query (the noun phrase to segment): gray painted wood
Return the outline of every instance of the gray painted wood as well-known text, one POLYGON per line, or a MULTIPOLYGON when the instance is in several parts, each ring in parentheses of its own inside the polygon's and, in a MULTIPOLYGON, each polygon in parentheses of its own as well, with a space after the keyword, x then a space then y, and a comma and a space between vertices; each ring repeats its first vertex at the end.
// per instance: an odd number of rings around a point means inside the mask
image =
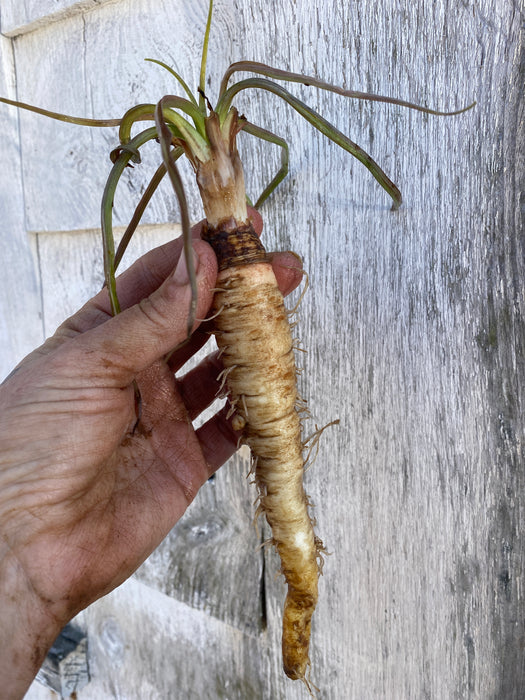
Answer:
MULTIPOLYGON (((38 259, 34 240, 26 232, 24 217, 24 202, 22 186, 18 120, 17 110, 0 104, 0 121, 2 125, 2 166, 0 170, 0 208, 1 214, 0 237, 0 262, 2 272, 0 276, 0 336, 2 350, 0 354, 0 382, 22 358, 43 340, 43 333, 40 308, 41 299, 38 278, 38 259)), ((13 98, 15 94, 15 76, 12 49, 8 40, 0 36, 0 94, 13 98)))
POLYGON ((0 24, 4 35, 14 37, 33 31, 54 22, 62 21, 74 15, 88 10, 93 7, 97 7, 106 2, 115 2, 115 0, 3 0, 0 10, 0 24))
POLYGON ((268 698, 267 683, 269 671, 268 655, 263 636, 247 635, 207 614, 193 609, 133 579, 104 599, 85 615, 90 647, 90 663, 91 683, 78 694, 82 700, 95 700, 124 697, 158 700, 169 698, 187 698, 191 700, 206 698, 268 698))
MULTIPOLYGON (((392 214, 386 197, 361 165, 321 138, 272 97, 246 93, 238 104, 249 117, 290 140, 291 175, 263 210, 268 248, 292 248, 303 255, 311 286, 299 310, 300 336, 308 352, 300 385, 319 426, 337 417, 341 424, 324 435, 319 456, 306 476, 321 534, 329 550, 312 639, 313 678, 323 698, 521 698, 525 687, 523 573, 523 499, 524 274, 523 7, 510 1, 348 3, 339 1, 318 7, 306 0, 269 5, 255 0, 218 1, 210 50, 211 97, 228 62, 247 57, 314 74, 334 82, 451 109, 478 100, 475 110, 457 118, 428 117, 390 106, 352 102, 299 86, 293 91, 325 114, 377 159, 403 190, 405 206, 392 214)), ((244 488, 242 459, 220 471, 221 486, 207 486, 190 512, 134 580, 80 616, 93 644, 92 682, 78 697, 305 698, 305 690, 282 677, 279 644, 283 586, 272 551, 246 564, 254 536, 248 514, 252 497, 244 488), (220 590, 214 587, 231 554, 231 567, 257 591, 264 574, 265 606, 249 603, 258 623, 252 629, 235 606, 244 593, 229 582, 220 590), (187 532, 204 532, 219 519, 217 540, 186 544, 187 532), (240 538, 229 551, 222 526, 240 538), (232 522, 223 523, 231 503, 232 522)), ((44 26, 15 40, 19 98, 68 112, 114 117, 136 102, 153 100, 174 89, 169 76, 141 61, 147 56, 164 58, 196 85, 206 2, 119 0, 44 26)), ((104 155, 116 142, 113 134, 48 123, 33 116, 20 117, 27 229, 35 232, 47 259, 43 297, 50 326, 97 289, 101 279, 93 271, 97 247, 98 201, 109 164, 104 155), (67 305, 61 292, 72 283, 67 305)), ((278 153, 246 137, 241 143, 250 193, 258 191, 278 162, 278 153)), ((156 225, 178 219, 168 188, 159 194, 146 221, 156 225)), ((116 218, 121 224, 144 182, 138 172, 128 173, 116 218)), ((153 149, 142 169, 155 168, 153 149)), ((155 244, 155 235, 145 232, 143 244, 155 244)), ((201 216, 193 196, 193 218, 201 216)))

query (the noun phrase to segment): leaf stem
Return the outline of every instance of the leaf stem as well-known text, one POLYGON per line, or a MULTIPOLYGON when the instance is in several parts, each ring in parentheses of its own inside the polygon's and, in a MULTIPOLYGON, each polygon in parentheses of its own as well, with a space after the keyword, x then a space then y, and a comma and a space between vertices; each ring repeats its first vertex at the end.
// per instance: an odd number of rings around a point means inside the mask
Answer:
POLYGON ((202 112, 205 113, 206 106, 204 94, 205 94, 206 70, 207 57, 211 24, 213 9, 213 0, 209 0, 209 4, 207 20, 204 38, 201 59, 200 77, 199 84, 199 106, 202 112))
POLYGON ((247 121, 244 123, 242 131, 254 136, 262 140, 278 145, 281 149, 281 166, 278 172, 262 192, 254 205, 254 209, 258 209, 263 203, 273 192, 288 173, 289 165, 289 150, 287 142, 282 138, 263 128, 247 121))
POLYGON ((148 141, 157 137, 157 131, 154 126, 137 135, 129 144, 129 148, 122 150, 116 159, 105 186, 101 204, 101 227, 103 243, 105 282, 107 286, 113 315, 120 313, 120 305, 117 297, 115 275, 115 250, 112 220, 114 197, 116 188, 123 172, 131 159, 136 159, 135 152, 148 141))
POLYGON ((155 111, 155 122, 160 143, 163 160, 179 204, 183 239, 183 248, 191 289, 191 300, 187 328, 188 336, 190 336, 195 322, 197 302, 197 283, 193 257, 192 241, 188 207, 183 183, 172 153, 170 151, 172 136, 171 132, 164 120, 163 103, 164 98, 158 102, 155 111))

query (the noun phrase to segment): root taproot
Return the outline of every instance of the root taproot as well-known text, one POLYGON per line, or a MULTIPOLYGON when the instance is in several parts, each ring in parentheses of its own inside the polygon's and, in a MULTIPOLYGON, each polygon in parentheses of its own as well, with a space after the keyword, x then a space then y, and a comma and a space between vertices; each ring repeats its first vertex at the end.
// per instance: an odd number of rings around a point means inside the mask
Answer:
POLYGON ((284 671, 291 678, 305 681, 310 662, 309 647, 312 617, 318 598, 319 557, 324 548, 315 534, 303 485, 303 444, 301 436, 301 421, 297 407, 302 405, 297 393, 295 357, 287 313, 271 265, 262 260, 242 265, 238 261, 231 267, 222 266, 218 276, 214 307, 222 311, 214 320, 216 339, 220 350, 229 396, 244 427, 243 441, 249 445, 255 460, 255 480, 259 494, 259 510, 264 513, 272 531, 272 540, 281 559, 281 570, 289 586, 284 607, 282 645, 284 671))

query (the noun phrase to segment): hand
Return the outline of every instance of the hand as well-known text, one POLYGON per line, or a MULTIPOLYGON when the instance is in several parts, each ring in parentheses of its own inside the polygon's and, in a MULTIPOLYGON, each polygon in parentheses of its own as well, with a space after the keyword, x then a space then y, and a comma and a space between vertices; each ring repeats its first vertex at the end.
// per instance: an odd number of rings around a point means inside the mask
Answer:
MULTIPOLYGON (((236 450, 238 437, 222 410, 196 431, 191 422, 217 397, 220 362, 214 353, 180 379, 173 376, 209 337, 202 324, 185 344, 190 295, 180 238, 148 253, 118 278, 118 294, 124 312, 113 319, 105 289, 58 329, 56 334, 24 360, 0 388, 0 650, 0 672, 7 697, 18 697, 30 683, 61 627, 83 608, 124 581, 140 565, 176 523, 207 478, 236 450), (141 391, 140 422, 136 425, 134 379, 141 391), (14 679, 9 696, 9 677, 14 679), (178 345, 167 361, 163 359, 178 345)), ((210 307, 216 275, 216 259, 208 244, 200 240, 198 227, 193 229, 198 285, 197 319, 204 319, 210 307)), ((283 294, 292 290, 300 281, 299 261, 291 254, 275 254, 272 263, 283 294)), ((253 212, 255 228, 261 231, 262 220, 253 212)))

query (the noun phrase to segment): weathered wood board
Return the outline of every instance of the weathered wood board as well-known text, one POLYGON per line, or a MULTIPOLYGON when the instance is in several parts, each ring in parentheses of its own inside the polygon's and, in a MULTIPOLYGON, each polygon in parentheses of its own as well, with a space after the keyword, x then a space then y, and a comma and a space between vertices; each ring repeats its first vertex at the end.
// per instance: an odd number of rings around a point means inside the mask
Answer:
MULTIPOLYGON (((0 378, 3 379, 22 358, 43 340, 43 333, 40 308, 41 301, 37 257, 33 239, 27 235, 25 225, 18 124, 16 110, 0 104, 0 118, 2 126, 2 166, 0 170, 1 223, 0 230, 0 259, 2 271, 0 278, 0 334, 2 350, 0 354, 0 378)), ((13 99, 15 95, 15 74, 12 48, 8 40, 0 35, 0 93, 13 99)))
MULTIPOLYGON (((520 699, 525 695, 524 512, 525 495, 523 394, 525 383, 524 132, 525 8, 512 0, 331 3, 292 0, 270 6, 260 0, 217 1, 210 47, 210 99, 214 101, 220 76, 230 61, 248 58, 315 75, 346 86, 451 109, 477 101, 475 110, 455 118, 430 117, 391 106, 356 102, 301 86, 292 88, 376 158, 403 191, 405 204, 399 212, 390 212, 388 199, 361 165, 321 137, 272 96, 246 92, 239 101, 241 112, 290 141, 291 174, 263 209, 267 248, 294 249, 303 256, 311 285, 299 309, 300 335, 305 349, 301 389, 319 426, 339 417, 340 425, 325 432, 317 460, 306 476, 321 535, 332 556, 327 558, 312 640, 313 679, 324 699, 520 699)), ((78 698, 307 698, 305 689, 285 679, 280 668, 280 619, 284 589, 273 552, 256 553, 246 461, 234 460, 204 490, 181 523, 133 580, 82 614, 79 621, 89 633, 91 681, 78 698)), ((92 116, 118 116, 136 102, 153 101, 177 88, 168 74, 142 60, 162 57, 195 86, 206 10, 205 0, 122 0, 102 3, 61 3, 73 10, 28 32, 11 19, 18 98, 61 111, 92 116)), ((36 242, 40 263, 36 282, 21 281, 16 316, 0 305, 2 344, 13 363, 19 358, 7 343, 21 322, 29 329, 39 284, 46 333, 100 287, 97 210, 116 135, 111 130, 89 131, 20 114, 22 193, 16 215, 36 242)), ((240 141, 250 194, 256 195, 280 162, 278 152, 247 137, 240 141)), ((173 196, 166 186, 155 198, 135 254, 171 234, 163 225, 179 218, 173 196)), ((152 147, 140 167, 129 173, 116 207, 117 222, 122 226, 159 158, 152 147)), ((13 184, 3 172, 1 196, 11 203, 18 173, 15 157, 13 184)), ((26 238, 26 251, 9 265, 33 270, 26 238)), ((191 197, 193 218, 201 215, 193 186, 191 197)), ((10 223, 0 234, 19 242, 10 223)), ((42 697, 35 686, 27 698, 42 697)))

